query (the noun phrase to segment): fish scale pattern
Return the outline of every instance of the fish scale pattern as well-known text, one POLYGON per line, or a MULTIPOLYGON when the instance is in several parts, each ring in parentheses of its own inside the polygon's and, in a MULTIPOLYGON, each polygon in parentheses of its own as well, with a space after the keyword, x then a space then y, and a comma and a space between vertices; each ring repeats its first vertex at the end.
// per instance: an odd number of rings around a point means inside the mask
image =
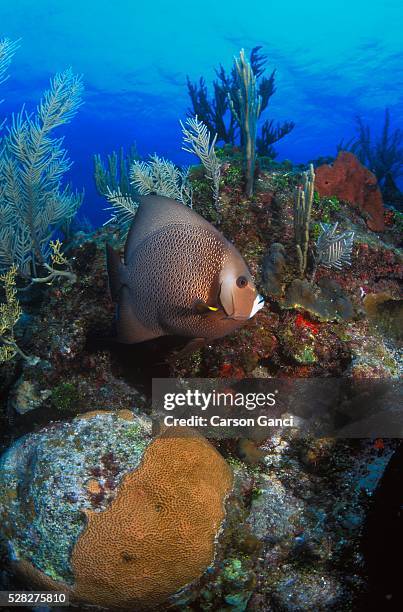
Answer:
POLYGON ((128 271, 133 289, 133 309, 136 315, 149 328, 156 332, 163 330, 184 335, 207 337, 211 323, 209 317, 203 317, 193 312, 192 306, 197 298, 212 304, 217 304, 219 285, 218 278, 226 257, 226 244, 214 234, 203 228, 179 224, 162 229, 151 236, 140 246, 132 260, 128 271), (146 269, 148 274, 141 273, 146 269))

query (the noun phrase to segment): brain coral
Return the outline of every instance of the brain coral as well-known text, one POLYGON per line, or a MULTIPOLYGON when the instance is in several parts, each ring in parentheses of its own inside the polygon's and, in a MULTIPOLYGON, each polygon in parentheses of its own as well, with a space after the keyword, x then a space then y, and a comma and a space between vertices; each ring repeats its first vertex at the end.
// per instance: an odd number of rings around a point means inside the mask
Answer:
POLYGON ((32 584, 40 588, 64 590, 76 601, 112 608, 148 609, 156 607, 184 586, 199 577, 213 561, 215 540, 224 516, 224 500, 232 485, 232 474, 224 459, 202 436, 188 430, 166 431, 152 440, 149 421, 126 413, 89 413, 68 423, 58 424, 18 440, 0 460, 0 537, 7 546, 13 567, 32 584))

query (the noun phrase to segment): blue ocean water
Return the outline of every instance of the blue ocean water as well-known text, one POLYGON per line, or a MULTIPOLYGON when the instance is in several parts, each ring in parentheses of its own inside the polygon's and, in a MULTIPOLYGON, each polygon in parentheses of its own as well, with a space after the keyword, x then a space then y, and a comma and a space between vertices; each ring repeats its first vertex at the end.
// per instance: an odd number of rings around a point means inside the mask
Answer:
POLYGON ((210 85, 215 75, 214 70, 221 62, 227 70, 242 47, 248 52, 257 44, 268 57, 268 70, 276 69, 276 92, 262 118, 294 121, 297 127, 277 145, 278 158, 301 162, 320 156, 333 155, 338 142, 354 135, 354 117, 358 114, 376 130, 382 127, 385 106, 390 109, 393 127, 402 127, 403 117, 403 4, 398 0, 359 0, 331 3, 315 0, 305 3, 294 0, 284 3, 271 1, 219 2, 212 0, 196 3, 155 0, 151 3, 132 0, 39 0, 0 1, 0 36, 22 40, 10 68, 10 79, 1 87, 1 117, 9 115, 25 103, 28 110, 34 109, 51 76, 69 66, 83 75, 85 84, 85 103, 72 123, 63 128, 69 153, 74 162, 69 177, 75 187, 85 187, 86 196, 82 211, 96 223, 106 220, 105 204, 96 192, 93 179, 93 155, 136 143, 141 156, 155 152, 178 163, 195 163, 191 156, 181 150, 180 119, 185 117, 190 104, 186 86, 186 74, 195 82, 202 75, 210 85))

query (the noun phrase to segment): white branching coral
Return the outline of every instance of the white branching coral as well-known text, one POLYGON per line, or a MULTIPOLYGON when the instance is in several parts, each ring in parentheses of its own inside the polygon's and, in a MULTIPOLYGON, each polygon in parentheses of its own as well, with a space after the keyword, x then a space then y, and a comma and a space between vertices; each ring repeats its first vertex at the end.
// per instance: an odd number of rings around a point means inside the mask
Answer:
POLYGON ((131 181, 141 195, 154 194, 173 198, 192 208, 192 191, 187 169, 182 170, 168 160, 161 158, 156 155, 152 155, 149 162, 134 161, 130 173, 131 181))
POLYGON ((105 209, 111 211, 112 215, 110 219, 104 224, 115 223, 123 227, 124 226, 132 221, 136 213, 138 206, 138 202, 134 201, 130 196, 122 194, 119 188, 112 190, 107 186, 106 197, 111 206, 105 209))
POLYGON ((73 118, 82 102, 83 87, 81 78, 68 69, 51 79, 49 90, 45 92, 35 115, 28 114, 24 109, 14 116, 3 141, 3 146, 0 158, 0 269, 4 270, 13 265, 17 266, 19 274, 28 278, 37 275, 37 268, 46 264, 51 255, 50 241, 55 230, 74 216, 82 201, 83 194, 72 191, 69 185, 63 187, 62 182, 64 175, 70 167, 71 163, 63 146, 63 138, 53 138, 52 131, 56 128, 67 123, 73 118))
POLYGON ((218 208, 220 177, 220 164, 215 152, 215 146, 217 138, 217 133, 211 140, 211 135, 206 125, 201 121, 199 121, 197 115, 195 117, 186 119, 187 128, 180 120, 180 123, 182 128, 184 144, 188 142, 189 146, 183 146, 182 149, 197 156, 202 163, 205 169, 207 178, 211 181, 211 185, 215 207, 218 208))
MULTIPOLYGON (((154 155, 150 156, 150 162, 134 161, 130 171, 131 184, 140 195, 153 194, 173 198, 192 208, 192 190, 188 175, 188 169, 182 170, 168 160, 154 155)), ((124 194, 119 187, 111 189, 107 186, 106 197, 110 205, 106 210, 111 211, 112 216, 106 223, 115 223, 126 232, 128 224, 134 219, 139 203, 129 195, 124 194)))
POLYGON ((0 84, 8 79, 7 71, 11 62, 12 58, 16 51, 19 45, 19 41, 12 41, 8 38, 0 39, 0 84))
POLYGON ((354 231, 337 232, 338 224, 337 222, 333 225, 320 224, 322 230, 316 242, 316 265, 331 269, 341 270, 345 266, 351 266, 351 256, 354 240, 354 231))

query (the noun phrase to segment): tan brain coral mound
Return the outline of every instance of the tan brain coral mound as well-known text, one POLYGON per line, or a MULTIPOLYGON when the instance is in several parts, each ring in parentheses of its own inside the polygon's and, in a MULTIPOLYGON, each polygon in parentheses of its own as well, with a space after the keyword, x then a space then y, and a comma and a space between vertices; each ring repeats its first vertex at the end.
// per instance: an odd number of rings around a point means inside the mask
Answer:
POLYGON ((104 512, 86 511, 88 524, 75 546, 72 556, 72 564, 75 577, 74 596, 79 600, 114 608, 133 606, 153 608, 182 587, 199 577, 212 562, 214 555, 214 542, 224 516, 224 500, 232 485, 232 475, 229 467, 219 453, 203 438, 195 434, 172 435, 166 432, 148 446, 139 468, 125 476, 111 505, 104 512))

